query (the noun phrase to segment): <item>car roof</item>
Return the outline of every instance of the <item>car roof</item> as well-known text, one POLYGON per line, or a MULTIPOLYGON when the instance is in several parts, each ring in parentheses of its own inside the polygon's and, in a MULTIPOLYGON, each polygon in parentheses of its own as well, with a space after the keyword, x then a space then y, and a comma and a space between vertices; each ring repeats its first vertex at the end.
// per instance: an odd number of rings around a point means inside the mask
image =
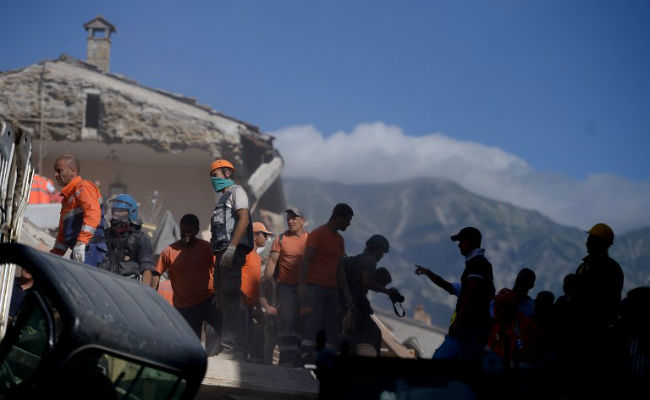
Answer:
POLYGON ((47 297, 64 317, 64 336, 66 327, 72 332, 70 339, 78 346, 88 345, 107 348, 119 353, 194 375, 200 370, 204 373, 206 366, 206 355, 196 335, 179 313, 151 288, 135 281, 54 255, 41 252, 21 244, 0 244, 0 264, 13 263, 25 268, 34 276, 34 286, 47 297))

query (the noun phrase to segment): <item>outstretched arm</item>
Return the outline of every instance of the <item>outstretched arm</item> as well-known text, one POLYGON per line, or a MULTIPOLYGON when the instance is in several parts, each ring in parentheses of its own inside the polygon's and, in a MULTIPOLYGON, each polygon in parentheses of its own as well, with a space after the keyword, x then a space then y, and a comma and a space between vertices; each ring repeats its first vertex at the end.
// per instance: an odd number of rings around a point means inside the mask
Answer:
POLYGON ((416 265, 415 275, 420 275, 425 274, 433 283, 449 293, 449 294, 456 295, 453 285, 449 282, 445 280, 440 276, 428 269, 419 265, 416 265))

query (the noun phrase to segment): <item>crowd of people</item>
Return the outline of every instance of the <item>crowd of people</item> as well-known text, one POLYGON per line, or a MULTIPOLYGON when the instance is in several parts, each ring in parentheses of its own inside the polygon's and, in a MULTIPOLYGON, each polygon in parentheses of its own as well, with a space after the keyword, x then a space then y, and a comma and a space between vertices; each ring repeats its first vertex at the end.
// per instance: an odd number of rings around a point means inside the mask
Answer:
POLYGON ((523 370, 533 372, 537 375, 537 397, 573 396, 594 397, 648 393, 650 332, 648 319, 643 310, 650 306, 650 287, 641 287, 631 290, 625 299, 621 300, 624 278, 620 265, 608 255, 608 251, 614 240, 614 232, 607 224, 599 223, 589 229, 586 244, 587 254, 575 272, 563 277, 563 295, 556 300, 552 292, 545 290, 539 292, 534 300, 528 294, 534 286, 537 274, 529 268, 521 268, 511 288, 503 288, 497 292, 493 283, 492 266, 485 256, 485 251, 481 246, 482 235, 478 229, 468 226, 452 237, 465 259, 465 267, 459 282, 449 282, 426 267, 416 266, 415 274, 427 276, 434 284, 458 298, 448 331, 443 342, 433 355, 433 359, 476 359, 491 364, 494 371, 523 370))
MULTIPOLYGON (((295 367, 314 362, 317 333, 323 332, 327 349, 335 350, 344 341, 353 353, 379 356, 382 339, 380 330, 374 322, 368 291, 386 294, 394 303, 404 299, 396 288, 387 288, 392 280, 389 270, 376 266, 391 247, 384 235, 371 235, 361 253, 347 258, 342 232, 349 226, 355 212, 346 204, 336 204, 327 223, 307 233, 304 213, 298 208, 286 209, 287 230, 276 236, 260 221, 252 221, 246 189, 234 182, 235 168, 228 160, 214 160, 210 166, 210 179, 218 198, 210 219, 210 242, 198 238, 200 218, 188 213, 180 219, 181 239, 167 246, 154 263, 150 240, 142 231, 136 199, 127 194, 117 195, 103 208, 101 194, 95 184, 80 177, 80 163, 73 155, 64 155, 55 162, 55 178, 61 189, 62 208, 58 234, 52 253, 62 255, 70 248, 72 259, 133 279, 158 290, 162 275, 166 275, 171 285, 171 303, 204 342, 207 354, 250 362, 271 363, 274 349, 279 350, 279 366, 295 367), (262 260, 259 252, 270 245, 269 259, 262 260)), ((600 222, 589 230, 586 243, 587 255, 574 273, 564 277, 564 294, 556 299, 552 292, 541 290, 534 300, 529 295, 537 277, 532 269, 522 268, 511 288, 495 289, 493 271, 481 245, 481 231, 467 226, 451 237, 466 262, 459 282, 450 282, 426 267, 416 265, 415 274, 424 276, 458 299, 444 343, 434 352, 433 359, 497 359, 498 369, 533 369, 556 375, 568 391, 576 386, 578 371, 595 386, 612 378, 611 370, 629 386, 644 385, 648 378, 649 320, 644 313, 650 298, 648 287, 634 288, 622 302, 623 272, 618 263, 607 255, 615 235, 610 227, 600 222)))

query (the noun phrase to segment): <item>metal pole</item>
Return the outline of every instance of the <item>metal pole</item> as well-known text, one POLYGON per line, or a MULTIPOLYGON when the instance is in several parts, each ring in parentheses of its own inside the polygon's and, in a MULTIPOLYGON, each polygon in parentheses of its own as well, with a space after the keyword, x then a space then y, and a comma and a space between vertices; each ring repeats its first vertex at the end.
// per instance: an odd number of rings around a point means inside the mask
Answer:
POLYGON ((39 80, 39 115, 39 146, 38 169, 38 174, 43 174, 42 164, 43 158, 45 157, 44 150, 45 152, 44 139, 44 127, 43 112, 44 104, 43 83, 45 71, 46 64, 44 62, 43 64, 39 80))

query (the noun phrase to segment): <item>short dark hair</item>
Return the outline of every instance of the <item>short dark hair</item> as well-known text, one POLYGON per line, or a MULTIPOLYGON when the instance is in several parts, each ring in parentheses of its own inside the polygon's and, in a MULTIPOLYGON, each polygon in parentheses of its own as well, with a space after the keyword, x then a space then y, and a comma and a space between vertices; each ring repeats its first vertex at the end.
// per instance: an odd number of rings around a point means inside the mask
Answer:
POLYGON ((352 217, 354 214, 352 209, 348 204, 342 203, 338 203, 334 208, 332 212, 331 219, 338 217, 352 217))
POLYGON ((66 160, 66 162, 68 166, 72 165, 76 170, 77 174, 81 173, 80 172, 80 163, 77 157, 73 155, 69 154, 68 154, 58 157, 55 161, 55 165, 60 160, 66 160))
POLYGON ((180 225, 184 225, 199 229, 200 228, 200 224, 199 220, 197 216, 193 214, 184 214, 180 221, 180 225))
POLYGON ((536 276, 535 272, 532 269, 525 267, 519 271, 518 276, 523 274, 527 275, 533 279, 534 280, 536 280, 536 276))

